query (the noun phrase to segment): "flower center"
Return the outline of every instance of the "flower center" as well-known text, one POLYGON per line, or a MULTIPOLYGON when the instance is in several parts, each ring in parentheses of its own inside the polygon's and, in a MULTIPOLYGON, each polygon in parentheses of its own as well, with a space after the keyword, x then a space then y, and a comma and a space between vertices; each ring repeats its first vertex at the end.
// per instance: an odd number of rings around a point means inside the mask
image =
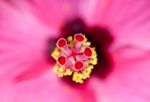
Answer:
POLYGON ((52 53, 51 55, 56 61, 56 63, 53 69, 53 71, 61 77, 66 76, 72 76, 73 81, 77 82, 78 83, 83 83, 83 80, 89 78, 91 72, 94 67, 97 63, 97 55, 94 47, 91 47, 91 43, 87 41, 87 39, 84 34, 78 33, 73 36, 75 37, 69 36, 67 39, 67 41, 65 38, 61 38, 57 41, 56 46, 56 47, 52 53))

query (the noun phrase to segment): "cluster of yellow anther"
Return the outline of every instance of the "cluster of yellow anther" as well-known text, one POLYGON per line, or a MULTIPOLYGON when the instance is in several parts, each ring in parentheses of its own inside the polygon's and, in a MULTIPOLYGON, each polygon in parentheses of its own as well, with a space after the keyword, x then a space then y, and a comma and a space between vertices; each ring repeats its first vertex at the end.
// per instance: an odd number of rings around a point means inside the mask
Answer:
POLYGON ((53 72, 55 73, 60 77, 72 75, 72 72, 74 72, 69 69, 63 70, 65 69, 63 65, 61 68, 58 64, 55 64, 53 68, 53 72))
POLYGON ((74 72, 73 77, 72 79, 74 79, 72 80, 78 83, 83 83, 83 80, 89 78, 93 68, 94 68, 93 65, 89 65, 91 66, 87 66, 83 71, 79 72, 74 72))
MULTIPOLYGON (((97 54, 94 47, 90 47, 91 45, 90 41, 89 43, 87 39, 87 38, 85 38, 86 40, 85 39, 84 43, 82 43, 81 47, 83 46, 88 46, 91 48, 92 54, 91 56, 88 60, 84 61, 84 65, 85 65, 83 69, 78 71, 76 70, 73 69, 75 68, 70 68, 65 65, 59 65, 56 61, 56 63, 53 68, 53 72, 57 74, 59 77, 68 76, 72 76, 72 80, 77 83, 83 83, 85 79, 89 78, 93 68, 95 67, 93 66, 97 64, 97 54)), ((59 56, 62 54, 61 49, 60 50, 57 46, 52 53, 51 56, 57 61, 59 56)), ((72 36, 69 36, 67 39, 68 45, 66 46, 73 46, 70 44, 74 44, 74 42, 75 42, 72 36)), ((83 49, 81 48, 81 50, 84 50, 84 47, 83 49)))

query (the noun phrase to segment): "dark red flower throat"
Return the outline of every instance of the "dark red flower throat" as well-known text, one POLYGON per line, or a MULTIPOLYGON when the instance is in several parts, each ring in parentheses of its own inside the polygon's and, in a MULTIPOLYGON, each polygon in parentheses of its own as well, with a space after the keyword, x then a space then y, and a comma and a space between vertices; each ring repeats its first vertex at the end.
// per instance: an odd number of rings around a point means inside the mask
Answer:
MULTIPOLYGON (((112 60, 111 54, 109 52, 109 48, 113 41, 113 38, 110 33, 106 28, 97 26, 87 26, 82 19, 78 18, 76 18, 74 19, 68 20, 68 21, 64 23, 64 24, 61 28, 61 37, 66 38, 69 36, 74 36, 74 34, 80 33, 84 34, 87 38, 92 44, 96 49, 98 59, 98 63, 93 70, 92 75, 97 76, 102 79, 106 78, 112 70, 113 61, 112 60)), ((90 56, 91 53, 89 49, 87 48, 85 53, 90 56)), ((78 36, 76 36, 77 39, 82 41, 83 39, 82 37, 78 36)), ((64 41, 63 40, 60 44, 60 46, 63 46, 66 42, 64 41)), ((74 51, 72 51, 72 56, 76 56, 76 52, 74 51)), ((82 66, 81 63, 77 63, 76 67, 77 66, 82 66)))

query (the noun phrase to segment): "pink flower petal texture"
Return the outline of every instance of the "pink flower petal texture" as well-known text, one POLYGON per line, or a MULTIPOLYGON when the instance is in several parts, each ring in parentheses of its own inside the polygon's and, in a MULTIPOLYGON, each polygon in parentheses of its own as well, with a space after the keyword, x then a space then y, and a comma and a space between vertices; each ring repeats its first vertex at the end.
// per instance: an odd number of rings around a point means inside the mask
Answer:
POLYGON ((14 85, 9 83, 9 84, 4 83, 0 84, 0 98, 1 102, 50 102, 48 101, 55 102, 61 102, 59 101, 66 102, 71 102, 69 101, 76 102, 96 102, 95 97, 93 90, 91 90, 90 86, 79 87, 77 88, 72 86, 68 86, 68 85, 61 81, 55 76, 50 72, 48 70, 48 73, 34 80, 25 81, 14 85), (91 98, 88 98, 89 97, 91 98))
POLYGON ((78 0, 31 0, 29 1, 30 5, 29 8, 33 14, 41 20, 44 21, 42 22, 46 24, 50 25, 49 24, 54 27, 57 28, 62 24, 62 21, 67 19, 71 17, 77 16, 78 15, 79 7, 78 7, 80 2, 82 1, 78 0))
POLYGON ((26 77, 30 77, 39 75, 42 72, 46 69, 47 69, 47 65, 45 59, 44 51, 46 46, 46 41, 48 36, 54 36, 48 34, 53 32, 52 31, 51 29, 45 26, 39 21, 29 12, 20 9, 20 11, 7 3, 0 2, 0 6, 0 55, 1 55, 0 62, 0 67, 1 65, 0 73, 1 71, 0 78, 1 82, 6 81, 15 81, 14 79, 17 78, 16 81, 21 79, 18 79, 25 76, 21 76, 23 75, 27 75, 26 77))
POLYGON ((111 73, 107 79, 108 80, 102 81, 104 80, 99 81, 99 79, 95 78, 94 80, 94 77, 90 83, 91 84, 95 87, 97 97, 95 98, 98 98, 99 102, 148 102, 150 101, 149 94, 150 96, 150 91, 149 87, 150 83, 149 75, 150 77, 150 72, 149 65, 150 67, 149 61, 150 63, 150 57, 149 53, 143 53, 143 51, 138 51, 134 49, 127 49, 124 51, 122 51, 118 54, 116 54, 114 55, 116 64, 114 69, 113 73, 111 73))
POLYGON ((85 19, 88 23, 94 25, 94 24, 101 25, 108 27, 113 33, 115 37, 115 46, 118 46, 126 44, 133 44, 141 46, 147 48, 145 49, 149 49, 150 47, 148 43, 150 43, 150 39, 149 41, 150 36, 149 32, 150 32, 149 28, 150 24, 149 18, 150 14, 150 4, 149 0, 88 0, 90 1, 87 0, 87 2, 85 6, 83 2, 81 5, 81 14, 85 19), (88 10, 89 12, 87 13, 86 11, 88 10))
POLYGON ((150 4, 149 0, 18 0, 4 0, 0 2, 0 102, 73 102, 150 102, 150 89, 150 67, 150 44, 150 17, 150 4), (51 59, 46 60, 50 56, 50 52, 55 45, 56 39, 60 37, 67 37, 68 35, 72 35, 79 32, 84 34, 89 38, 91 42, 97 46, 98 51, 99 63, 95 68, 90 79, 81 85, 76 84, 66 78, 62 80, 56 76, 51 70, 53 64, 51 59), (70 19, 73 21, 70 24, 70 19), (102 28, 108 28, 106 30, 102 28), (113 61, 115 65, 112 65, 113 61))

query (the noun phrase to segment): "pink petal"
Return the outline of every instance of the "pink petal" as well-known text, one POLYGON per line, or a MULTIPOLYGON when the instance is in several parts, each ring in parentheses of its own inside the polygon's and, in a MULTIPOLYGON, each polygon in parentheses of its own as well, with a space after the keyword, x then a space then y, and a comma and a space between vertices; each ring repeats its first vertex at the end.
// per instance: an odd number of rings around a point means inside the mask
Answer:
POLYGON ((87 1, 81 5, 81 13, 88 22, 92 24, 96 24, 100 25, 105 26, 111 30, 116 40, 114 46, 120 46, 128 44, 134 45, 138 45, 140 47, 144 47, 145 49, 149 49, 150 47, 150 45, 147 43, 150 43, 150 39, 149 41, 150 36, 149 32, 150 32, 149 28, 150 26, 150 18, 149 20, 150 14, 150 4, 149 0, 106 0, 90 0, 92 1, 87 1), (87 14, 86 11, 89 11, 87 14))
POLYGON ((149 32, 150 32, 149 28, 150 26, 150 18, 149 20, 150 14, 150 5, 149 7, 150 2, 147 0, 143 0, 141 1, 129 1, 125 3, 122 3, 122 6, 124 6, 117 9, 119 10, 116 10, 116 16, 119 18, 115 18, 114 16, 114 22, 115 26, 112 28, 114 32, 114 36, 116 36, 116 41, 115 46, 125 45, 128 44, 138 46, 142 48, 149 49, 150 49, 150 45, 147 44, 150 43, 150 39, 149 41, 150 36, 149 32))
POLYGON ((36 16, 42 21, 46 24, 50 25, 54 27, 58 27, 57 28, 61 26, 63 22, 62 21, 72 17, 78 16, 78 8, 79 0, 43 0, 45 1, 41 0, 32 0, 27 2, 28 3, 28 7, 35 16, 36 16))
POLYGON ((86 88, 87 87, 78 88, 70 86, 69 85, 64 83, 55 76, 54 75, 53 73, 49 72, 48 73, 48 74, 41 77, 35 80, 22 83, 18 84, 16 87, 16 100, 19 102, 38 102, 36 101, 43 102, 75 102, 79 101, 84 102, 96 102, 94 96, 93 97, 93 92, 90 87, 90 86, 86 88), (88 98, 89 97, 91 98, 88 98))
POLYGON ((54 74, 50 72, 49 72, 44 75, 33 80, 21 82, 15 85, 9 84, 4 84, 6 85, 0 84, 0 98, 1 102, 71 102, 96 102, 94 92, 93 94, 93 90, 90 86, 86 87, 76 87, 70 86, 67 84, 58 79, 58 77, 56 76, 54 76, 54 74))
MULTIPOLYGON (((14 100, 15 95, 16 93, 14 88, 11 84, 11 86, 8 84, 6 84, 0 83, 0 98, 1 102, 13 102, 14 100)), ((15 100, 15 102, 16 102, 16 101, 15 100)))
POLYGON ((149 80, 150 74, 150 62, 150 54, 136 49, 130 48, 125 50, 123 50, 118 53, 114 54, 115 62, 116 62, 115 67, 113 72, 108 78, 108 79, 101 81, 98 79, 93 79, 93 81, 91 81, 91 83, 97 92, 97 98, 99 101, 100 102, 149 102, 150 100, 150 96, 149 98, 150 92, 150 87, 149 89, 150 82, 150 78, 149 80))
POLYGON ((93 24, 98 23, 99 25, 100 21, 104 21, 105 23, 105 19, 102 19, 102 18, 104 15, 105 9, 107 9, 107 6, 106 8, 108 1, 109 0, 83 0, 83 2, 81 2, 79 7, 80 11, 79 9, 81 15, 82 15, 84 20, 91 25, 95 25, 93 24))
POLYGON ((49 28, 41 23, 32 13, 27 10, 23 10, 18 8, 17 9, 13 6, 9 5, 9 4, 4 2, 0 2, 0 57, 0 78, 1 82, 13 81, 17 81, 37 76, 41 73, 47 69, 48 69, 47 64, 45 53, 45 49, 46 51, 48 37, 50 37, 50 38, 55 35, 51 35, 53 31, 49 28))

